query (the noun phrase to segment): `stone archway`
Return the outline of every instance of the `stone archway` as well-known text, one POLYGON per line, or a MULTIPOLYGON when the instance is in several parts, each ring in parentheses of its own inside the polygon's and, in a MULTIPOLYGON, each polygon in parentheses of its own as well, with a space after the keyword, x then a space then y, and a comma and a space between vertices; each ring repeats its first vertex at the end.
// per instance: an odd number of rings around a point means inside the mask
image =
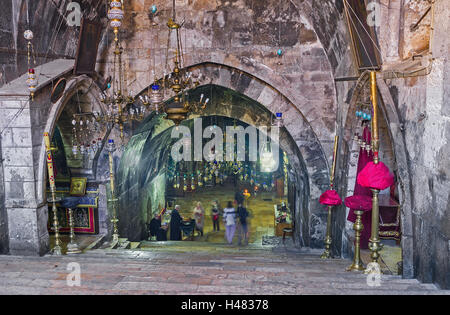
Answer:
POLYGON ((42 134, 46 131, 53 135, 55 123, 67 102, 77 89, 94 89, 90 92, 93 102, 98 91, 94 92, 95 86, 92 79, 86 76, 74 77, 70 72, 73 67, 73 60, 58 60, 36 68, 36 72, 40 74, 40 83, 33 99, 30 99, 29 92, 24 84, 26 75, 19 78, 0 89, 0 101, 2 105, 2 120, 0 126, 3 131, 2 138, 2 149, 3 167, 6 172, 3 179, 5 194, 5 205, 8 221, 9 253, 15 255, 42 255, 49 251, 49 235, 47 230, 48 214, 48 207, 46 197, 46 178, 45 147, 42 134), (54 82, 62 77, 69 81, 63 96, 57 103, 53 104, 49 101, 54 82))
MULTIPOLYGON (((48 114, 48 119, 44 128, 44 132, 48 132, 50 136, 52 136, 57 122, 69 101, 75 96, 77 92, 81 92, 88 98, 92 105, 92 108, 97 107, 101 112, 105 112, 104 104, 99 100, 100 90, 91 77, 83 75, 80 76, 69 78, 63 95, 56 103, 52 105, 48 114)), ((45 145, 42 141, 40 148, 40 152, 39 156, 41 157, 39 164, 38 174, 38 178, 44 180, 39 181, 38 198, 42 198, 45 194, 46 186, 46 171, 45 145)), ((93 174, 96 173, 94 169, 93 174)))
MULTIPOLYGON (((386 122, 388 134, 392 144, 392 148, 394 155, 394 170, 397 176, 401 216, 402 240, 401 238, 403 269, 403 278, 414 278, 413 242, 412 201, 411 181, 406 152, 406 146, 402 130, 402 126, 397 112, 394 107, 394 103, 388 87, 383 78, 377 78, 377 85, 379 96, 379 106, 382 116, 381 118, 386 122)), ((370 77, 370 72, 366 71, 360 75, 355 87, 346 116, 344 129, 346 132, 346 149, 350 150, 353 144, 353 138, 350 131, 356 126, 356 120, 355 116, 357 99, 364 85, 368 84, 370 77)))
MULTIPOLYGON (((317 120, 311 117, 311 112, 315 115, 321 115, 320 110, 316 108, 311 108, 315 105, 308 102, 305 98, 299 103, 295 104, 279 90, 265 81, 249 73, 237 68, 223 64, 208 62, 197 64, 187 67, 191 71, 197 71, 206 75, 210 80, 202 84, 212 84, 224 87, 238 92, 258 102, 266 108, 273 114, 282 111, 286 128, 292 136, 296 143, 304 159, 310 175, 311 199, 311 209, 320 207, 318 200, 321 193, 328 188, 329 182, 329 164, 327 156, 332 156, 332 139, 334 135, 334 123, 331 131, 325 124, 326 120, 317 120), (316 132, 318 128, 321 132, 323 138, 319 138, 316 132), (309 115, 302 114, 306 111, 309 115)), ((334 104, 334 100, 330 101, 334 104)))
MULTIPOLYGON (((211 113, 207 111, 207 115, 219 115, 238 119, 252 125, 270 124, 270 117, 281 108, 286 108, 290 116, 285 122, 285 132, 281 139, 281 144, 290 156, 299 172, 306 174, 304 178, 307 182, 308 197, 302 196, 301 200, 305 200, 306 204, 301 206, 298 225, 301 226, 301 234, 303 238, 302 246, 322 247, 325 227, 325 220, 322 207, 318 206, 318 199, 323 189, 328 186, 328 174, 327 163, 320 145, 301 113, 296 109, 292 109, 293 105, 288 102, 283 96, 281 100, 285 101, 280 105, 279 98, 267 104, 262 103, 241 92, 235 90, 239 83, 231 79, 233 75, 227 75, 228 83, 223 76, 210 77, 216 79, 210 81, 208 85, 213 85, 223 89, 233 91, 248 102, 259 103, 260 111, 253 108, 247 114, 243 111, 238 111, 221 103, 220 107, 214 107, 211 113), (308 139, 309 143, 303 140, 298 139, 308 139)), ((249 85, 255 86, 259 84, 261 93, 265 87, 261 81, 235 69, 235 74, 240 76, 242 81, 248 79, 249 85)), ((225 71, 218 71, 225 75, 229 74, 232 69, 225 67, 225 71)), ((136 135, 138 141, 142 141, 141 135, 136 135)), ((142 165, 135 157, 131 160, 142 165)), ((266 98, 257 98, 263 102, 266 98)), ((132 137, 130 143, 135 143, 132 137)), ((147 132, 149 128, 142 128, 147 132)), ((204 88, 200 86, 195 90, 204 88)), ((125 179, 129 175, 123 175, 125 179)))

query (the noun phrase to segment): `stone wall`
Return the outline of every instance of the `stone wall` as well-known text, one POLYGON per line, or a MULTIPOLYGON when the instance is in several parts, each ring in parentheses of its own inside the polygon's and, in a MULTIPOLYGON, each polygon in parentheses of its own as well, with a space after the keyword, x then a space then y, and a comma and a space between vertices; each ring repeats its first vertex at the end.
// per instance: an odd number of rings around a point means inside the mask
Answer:
POLYGON ((411 203, 412 209, 405 209, 405 211, 411 211, 413 216, 414 252, 415 273, 423 282, 437 282, 444 287, 449 287, 450 283, 449 279, 450 223, 448 219, 450 215, 450 178, 449 146, 450 142, 450 117, 448 91, 448 85, 444 84, 450 80, 448 68, 449 64, 447 58, 436 58, 433 63, 433 69, 429 76, 416 78, 390 80, 388 83, 402 117, 404 126, 404 136, 406 141, 411 175, 412 198, 411 203))
MULTIPOLYGON (((3 162, 0 168, 0 254, 7 254, 9 251, 9 244, 8 229, 6 212, 5 203, 4 185, 3 166, 3 162)), ((0 158, 2 157, 1 140, 0 136, 0 158)))
POLYGON ((35 173, 38 163, 34 158, 33 153, 31 109, 27 97, 11 96, 0 101, 0 128, 5 129, 2 135, 2 150, 5 191, 5 206, 7 211, 10 254, 27 254, 32 253, 44 254, 48 249, 48 235, 46 227, 47 217, 47 206, 38 201, 36 194, 37 188, 37 183, 35 179, 35 173))
POLYGON ((104 18, 106 14, 104 1, 92 0, 30 1, 26 0, 3 0, 2 5, 2 14, 0 18, 0 87, 4 84, 9 83, 27 71, 27 43, 23 36, 24 31, 29 29, 33 31, 35 37, 32 41, 36 58, 36 63, 33 67, 58 59, 75 57, 80 27, 76 26, 70 26, 67 22, 68 12, 66 11, 70 2, 77 2, 80 6, 83 16, 89 18, 104 18))

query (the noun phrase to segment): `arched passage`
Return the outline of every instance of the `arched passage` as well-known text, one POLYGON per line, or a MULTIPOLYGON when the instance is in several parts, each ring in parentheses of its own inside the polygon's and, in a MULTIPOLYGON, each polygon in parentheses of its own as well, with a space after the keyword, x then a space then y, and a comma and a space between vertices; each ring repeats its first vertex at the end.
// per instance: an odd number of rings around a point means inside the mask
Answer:
MULTIPOLYGON (((170 124, 163 120, 164 128, 159 127, 162 118, 150 115, 142 124, 130 141, 122 157, 118 175, 120 186, 122 208, 126 206, 127 211, 123 210, 122 218, 119 217, 119 222, 124 221, 123 224, 133 228, 124 227, 129 238, 134 239, 141 237, 143 229, 143 222, 138 219, 140 210, 134 210, 135 214, 129 213, 130 209, 142 209, 140 197, 148 184, 155 178, 164 173, 171 146, 175 142, 170 137, 170 124), (149 155, 143 151, 153 153, 149 155), (142 228, 136 229, 137 225, 142 228)), ((190 97, 194 98, 204 94, 212 99, 206 111, 202 113, 202 117, 221 116, 232 118, 254 126, 270 126, 274 115, 261 104, 235 91, 216 85, 205 85, 190 91, 190 97)), ((296 184, 298 199, 297 205, 291 205, 295 208, 296 234, 299 245, 304 245, 310 242, 310 181, 307 167, 299 148, 287 128, 281 128, 279 146, 288 156, 292 170, 290 177, 292 182, 296 184)), ((152 205, 157 206, 153 200, 152 205)))
MULTIPOLYGON (((279 90, 267 82, 254 75, 235 67, 211 62, 202 62, 188 67, 190 71, 197 71, 203 74, 208 78, 208 82, 201 82, 205 84, 212 84, 236 91, 249 99, 259 103, 273 115, 278 112, 283 113, 285 127, 295 142, 308 170, 310 193, 308 208, 309 215, 305 215, 304 222, 310 222, 305 226, 304 235, 312 235, 311 239, 307 236, 305 246, 322 247, 324 238, 326 218, 322 207, 318 202, 319 195, 329 187, 329 164, 326 156, 331 155, 330 148, 332 144, 331 136, 334 131, 334 123, 331 128, 327 122, 327 115, 334 114, 333 110, 334 98, 330 98, 330 108, 323 104, 319 105, 303 96, 286 91, 288 96, 283 93, 283 88, 279 90), (327 108, 327 114, 319 119, 314 119, 322 114, 323 105, 327 108), (298 103, 291 101, 290 97, 294 98, 298 103), (312 215, 313 220, 309 221, 312 215)), ((258 68, 257 74, 261 77, 269 76, 267 68, 258 68)), ((247 121, 250 111, 240 113, 238 118, 251 123, 251 120, 247 121)), ((227 115, 225 108, 219 108, 218 113, 227 115)), ((252 68, 241 66, 251 71, 252 68)), ((270 76, 277 76, 272 71, 270 76)), ((198 58, 208 58, 206 55, 198 58)))
MULTIPOLYGON (((401 234, 402 260, 403 266, 403 276, 409 278, 414 277, 413 246, 412 199, 411 182, 406 152, 406 147, 401 123, 389 90, 385 82, 382 78, 378 78, 377 83, 378 90, 379 106, 381 115, 379 124, 382 131, 381 138, 381 151, 385 153, 385 162, 394 173, 397 187, 400 206, 401 234)), ((362 73, 356 84, 346 116, 344 128, 345 137, 342 143, 345 144, 346 155, 350 155, 350 151, 354 141, 352 131, 356 130, 358 121, 355 115, 357 108, 357 103, 361 98, 364 90, 369 85, 370 73, 367 71, 362 73)), ((343 165, 347 170, 347 190, 353 190, 354 180, 350 180, 351 174, 356 174, 356 165, 343 165)))

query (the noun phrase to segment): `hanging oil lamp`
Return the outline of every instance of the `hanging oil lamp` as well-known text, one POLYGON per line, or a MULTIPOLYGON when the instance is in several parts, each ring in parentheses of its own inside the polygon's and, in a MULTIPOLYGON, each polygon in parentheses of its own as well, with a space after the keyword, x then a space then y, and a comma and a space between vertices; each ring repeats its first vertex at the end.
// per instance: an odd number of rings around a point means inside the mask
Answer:
POLYGON ((191 189, 192 191, 195 190, 196 186, 195 185, 195 178, 193 172, 191 175, 191 189))
POLYGON ((37 78, 36 77, 35 70, 36 69, 32 68, 32 63, 31 59, 33 59, 33 63, 35 66, 36 62, 34 55, 34 50, 33 46, 31 42, 34 36, 32 31, 27 29, 24 33, 24 37, 27 41, 27 60, 28 68, 26 84, 27 84, 30 94, 32 101, 34 98, 34 94, 37 88, 38 82, 37 78))

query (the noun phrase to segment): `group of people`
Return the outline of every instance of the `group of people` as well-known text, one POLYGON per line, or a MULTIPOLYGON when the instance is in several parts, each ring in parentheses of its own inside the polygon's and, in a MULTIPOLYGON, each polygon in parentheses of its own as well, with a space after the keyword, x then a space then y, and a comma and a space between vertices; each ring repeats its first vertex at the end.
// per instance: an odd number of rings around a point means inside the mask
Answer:
POLYGON ((231 244, 237 228, 238 228, 238 245, 242 245, 242 241, 243 242, 248 245, 249 232, 248 225, 248 221, 249 213, 242 203, 237 204, 237 209, 234 208, 232 203, 233 202, 229 201, 226 208, 223 209, 223 215, 226 226, 226 233, 225 233, 228 244, 232 245, 231 244))
MULTIPOLYGON (((240 245, 243 243, 248 244, 249 231, 248 226, 249 211, 243 206, 243 197, 242 199, 238 197, 235 201, 237 208, 233 207, 233 202, 229 201, 226 208, 222 210, 217 199, 212 204, 211 212, 213 227, 213 231, 220 231, 220 217, 222 217, 225 225, 225 234, 228 244, 232 244, 232 240, 238 228, 238 244, 240 245)), ((182 240, 182 229, 183 219, 180 214, 180 206, 176 205, 174 209, 171 213, 170 225, 170 240, 182 240)), ((168 225, 161 225, 161 215, 157 214, 151 221, 149 227, 150 236, 156 237, 157 241, 167 241, 167 233, 168 225)), ((193 210, 193 219, 195 222, 194 230, 198 232, 202 236, 204 235, 205 211, 200 202, 197 203, 193 210)))

